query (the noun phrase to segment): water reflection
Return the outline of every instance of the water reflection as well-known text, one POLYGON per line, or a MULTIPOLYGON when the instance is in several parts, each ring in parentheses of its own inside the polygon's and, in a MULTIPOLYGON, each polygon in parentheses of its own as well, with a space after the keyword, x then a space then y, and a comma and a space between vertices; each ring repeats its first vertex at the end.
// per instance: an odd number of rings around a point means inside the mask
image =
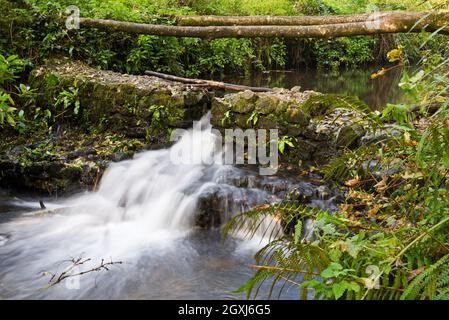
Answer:
POLYGON ((319 71, 310 69, 293 71, 271 71, 264 73, 254 73, 250 77, 236 76, 224 76, 223 81, 251 86, 291 88, 295 86, 301 86, 302 90, 313 90, 325 93, 336 93, 357 96, 374 109, 378 110, 383 108, 388 103, 399 103, 404 101, 405 97, 401 89, 398 87, 404 68, 397 68, 388 72, 383 76, 376 79, 371 79, 371 74, 380 69, 380 67, 373 67, 369 68, 352 70, 344 70, 334 73, 327 71, 319 71))

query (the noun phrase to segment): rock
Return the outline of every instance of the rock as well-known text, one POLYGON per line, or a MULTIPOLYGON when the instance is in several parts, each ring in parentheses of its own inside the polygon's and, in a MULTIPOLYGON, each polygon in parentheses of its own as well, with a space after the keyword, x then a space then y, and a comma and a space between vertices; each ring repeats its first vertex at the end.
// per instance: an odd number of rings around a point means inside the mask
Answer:
POLYGON ((291 106, 287 109, 286 114, 286 118, 287 122, 295 124, 298 124, 302 126, 306 126, 309 122, 310 119, 305 114, 302 110, 295 106, 291 106))
POLYGON ((257 98, 256 94, 252 91, 246 90, 247 91, 240 92, 236 94, 231 97, 231 110, 237 113, 248 113, 254 110, 254 105, 257 98))
POLYGON ((400 164, 383 164, 376 160, 366 160, 362 165, 359 171, 359 174, 362 179, 368 179, 373 177, 379 180, 383 178, 381 177, 394 175, 400 171, 400 164))
POLYGON ((277 107, 280 103, 280 99, 276 96, 266 94, 264 95, 260 95, 258 101, 257 99, 255 109, 258 113, 262 114, 267 115, 275 111, 277 107))
POLYGON ((298 204, 306 204, 310 203, 313 197, 314 193, 312 189, 307 189, 303 187, 296 187, 291 190, 287 193, 286 200, 288 200, 298 204))
POLYGON ((312 112, 304 107, 304 103, 311 97, 319 94, 312 91, 301 92, 299 87, 293 90, 277 89, 271 92, 254 93, 248 91, 244 92, 227 94, 221 98, 216 97, 212 99, 212 116, 211 121, 214 126, 219 127, 223 134, 225 128, 256 129, 278 129, 281 136, 286 135, 295 139, 295 148, 289 148, 280 156, 281 164, 289 164, 302 167, 318 164, 324 164, 333 156, 339 154, 339 148, 344 147, 354 148, 359 145, 365 133, 364 127, 360 124, 361 118, 353 111, 338 109, 326 114, 327 108, 323 111, 318 107, 312 112), (250 117, 257 117, 257 121, 248 123, 250 117))
POLYGON ((195 220, 195 225, 204 228, 212 228, 221 226, 222 222, 222 217, 224 213, 226 206, 224 202, 227 198, 225 194, 221 191, 216 189, 211 189, 203 193, 200 197, 198 206, 197 213, 195 220))
POLYGON ((383 129, 378 129, 373 133, 367 133, 361 138, 361 142, 364 143, 375 143, 379 141, 391 139, 395 137, 401 136, 402 134, 400 131, 387 125, 385 127, 387 128, 383 129))
POLYGON ((317 187, 316 192, 317 197, 320 199, 325 200, 329 199, 331 195, 331 191, 328 186, 324 185, 320 185, 322 186, 317 187))
POLYGON ((118 162, 131 158, 133 154, 128 152, 124 153, 125 152, 116 152, 110 155, 109 154, 109 159, 114 162, 118 162))
POLYGON ((53 100, 62 89, 77 83, 78 97, 81 105, 82 119, 77 119, 77 125, 94 126, 123 133, 129 137, 136 138, 145 138, 146 130, 151 123, 151 115, 148 109, 152 106, 164 106, 163 116, 159 120, 163 125, 157 131, 165 131, 167 127, 175 127, 183 121, 190 123, 194 120, 198 120, 204 113, 205 108, 210 104, 212 95, 205 88, 167 81, 153 77, 121 74, 110 71, 93 69, 78 61, 72 61, 64 59, 51 59, 45 65, 38 67, 31 77, 31 81, 34 87, 40 87, 40 94, 37 102, 38 106, 47 106, 48 101, 53 100), (49 75, 59 74, 56 85, 49 85, 47 80, 49 75))
POLYGON ((86 157, 89 155, 93 155, 97 154, 96 150, 95 149, 91 147, 86 147, 88 148, 80 149, 67 153, 67 159, 70 160, 77 159, 75 158, 82 157, 86 157))

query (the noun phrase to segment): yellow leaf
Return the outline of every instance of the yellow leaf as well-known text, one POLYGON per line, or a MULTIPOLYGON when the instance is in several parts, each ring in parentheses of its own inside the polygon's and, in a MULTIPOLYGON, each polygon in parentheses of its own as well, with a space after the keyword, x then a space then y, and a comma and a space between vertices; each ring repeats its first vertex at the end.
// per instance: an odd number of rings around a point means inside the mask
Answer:
POLYGON ((339 206, 341 211, 347 213, 349 213, 352 209, 353 206, 350 204, 340 204, 339 206))
POLYGON ((406 145, 409 146, 415 146, 419 143, 417 142, 412 140, 411 137, 410 133, 406 131, 404 134, 404 140, 406 145))
POLYGON ((374 204, 374 205, 367 213, 367 217, 370 218, 374 217, 378 212, 380 208, 380 205, 378 204, 374 204))
POLYGON ((442 96, 437 96, 435 99, 436 102, 443 103, 446 101, 446 98, 442 96))
POLYGON ((387 58, 389 62, 394 62, 400 60, 402 60, 403 53, 401 49, 402 48, 397 48, 392 50, 387 53, 387 58))

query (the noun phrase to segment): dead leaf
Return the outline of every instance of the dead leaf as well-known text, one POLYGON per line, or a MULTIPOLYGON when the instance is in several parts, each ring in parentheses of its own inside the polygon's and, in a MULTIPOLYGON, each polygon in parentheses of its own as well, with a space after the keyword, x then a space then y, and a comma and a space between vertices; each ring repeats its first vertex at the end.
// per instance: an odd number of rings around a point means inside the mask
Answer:
POLYGON ((407 280, 410 281, 425 270, 426 267, 424 266, 422 267, 421 267, 417 269, 410 271, 407 276, 407 280))
POLYGON ((353 206, 350 204, 340 204, 339 206, 341 211, 347 213, 349 213, 351 210, 352 212, 353 206))
POLYGON ((405 173, 401 175, 402 178, 407 180, 408 179, 416 179, 424 177, 422 176, 424 175, 420 172, 414 172, 406 171, 405 173))
POLYGON ((273 213, 272 218, 273 220, 278 222, 282 220, 282 213, 279 211, 277 210, 273 213))
POLYGON ((386 72, 385 68, 381 68, 380 70, 376 72, 371 75, 371 79, 375 79, 385 74, 386 72))
POLYGON ((375 185, 374 186, 377 192, 379 193, 383 193, 388 187, 387 183, 388 179, 388 176, 383 176, 381 180, 375 185))
POLYGON ((359 184, 360 186, 361 181, 358 175, 355 175, 357 176, 353 179, 351 179, 345 182, 345 185, 351 188, 354 188, 358 186, 359 184))

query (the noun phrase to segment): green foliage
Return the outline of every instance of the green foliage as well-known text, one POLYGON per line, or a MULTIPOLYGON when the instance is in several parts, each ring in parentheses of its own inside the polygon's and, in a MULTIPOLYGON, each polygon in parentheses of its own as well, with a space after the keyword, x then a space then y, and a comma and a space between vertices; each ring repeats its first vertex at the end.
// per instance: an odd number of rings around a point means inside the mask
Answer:
MULTIPOLYGON (((238 1, 231 0, 191 1, 150 0, 146 1, 128 0, 119 2, 110 0, 42 1, 30 0, 24 5, 16 4, 10 11, 14 13, 10 18, 19 17, 27 22, 23 28, 18 28, 13 36, 5 34, 5 43, 0 48, 17 53, 35 63, 55 54, 63 54, 75 59, 83 60, 96 67, 135 74, 141 74, 146 70, 160 71, 182 76, 218 76, 228 72, 247 74, 253 70, 265 70, 289 67, 298 67, 298 62, 335 70, 342 67, 352 68, 374 62, 380 47, 375 37, 362 37, 340 38, 329 40, 303 40, 287 41, 283 39, 218 39, 212 40, 191 38, 181 39, 131 34, 93 29, 67 30, 63 27, 61 18, 67 5, 77 5, 81 11, 81 16, 139 22, 166 24, 174 24, 169 15, 181 14, 253 15, 258 14, 281 15, 312 14, 336 14, 352 12, 364 12, 368 6, 373 4, 386 9, 396 8, 392 5, 369 1, 348 1, 344 2, 308 0, 295 1, 281 0, 257 1, 252 0, 238 1), (291 52, 303 56, 297 61, 291 57, 291 52)), ((442 47, 436 36, 434 41, 429 41, 425 48, 442 47)), ((396 46, 394 40, 386 46, 396 46)), ((11 6, 7 0, 1 0, 11 6)))
POLYGON ((241 289, 256 296, 262 282, 268 280, 280 291, 291 285, 298 289, 302 298, 331 299, 449 299, 449 246, 449 190, 449 182, 447 178, 449 170, 449 83, 446 76, 449 71, 449 59, 437 53, 424 53, 422 66, 410 76, 406 74, 399 85, 410 98, 412 102, 399 105, 388 104, 380 117, 357 99, 336 95, 318 95, 313 97, 303 107, 305 112, 318 116, 340 107, 366 114, 366 118, 372 125, 372 138, 355 150, 344 150, 341 156, 334 159, 322 171, 327 179, 331 179, 344 190, 344 200, 335 211, 330 212, 296 203, 284 203, 269 205, 261 205, 232 219, 222 231, 248 237, 268 232, 270 243, 256 254, 257 272, 241 289), (271 221, 278 227, 262 228, 264 219, 271 221), (311 260, 310 252, 321 255, 321 262, 311 260))
POLYGON ((418 274, 408 286, 401 296, 401 300, 408 299, 424 299, 447 300, 449 299, 449 254, 443 257, 418 274))
MULTIPOLYGON (((1 90, 0 91, 0 125, 3 126, 5 122, 5 118, 8 124, 12 127, 16 126, 15 114, 17 109, 14 107, 14 102, 9 94, 6 93, 1 90)), ((23 111, 22 114, 23 116, 23 111)))
POLYGON ((231 110, 229 110, 225 112, 223 118, 222 117, 221 122, 222 126, 225 126, 225 124, 230 123, 232 123, 233 118, 233 114, 231 110))
POLYGON ((374 49, 376 42, 372 38, 360 36, 361 37, 339 38, 335 40, 318 40, 314 42, 314 50, 316 57, 318 67, 336 70, 342 67, 353 68, 357 66, 370 64, 374 62, 374 49))
POLYGON ((260 114, 256 111, 253 111, 250 116, 247 120, 246 122, 247 124, 251 124, 255 126, 258 122, 260 114))
POLYGON ((22 71, 24 67, 23 61, 16 55, 11 55, 7 58, 0 54, 0 86, 4 86, 14 81, 18 78, 18 73, 22 71))
POLYGON ((60 91, 57 97, 56 96, 55 106, 60 106, 62 105, 64 110, 67 110, 71 108, 74 115, 78 115, 81 107, 79 99, 79 89, 76 85, 76 83, 75 82, 74 86, 70 86, 68 89, 64 89, 60 91))
POLYGON ((24 63, 17 55, 11 55, 7 57, 0 54, 0 127, 4 127, 6 123, 11 127, 22 133, 25 128, 24 110, 19 110, 15 107, 16 103, 11 96, 15 94, 18 97, 24 99, 29 100, 33 93, 33 92, 21 83, 18 87, 14 87, 15 81, 19 78, 19 74, 24 70, 24 63))
POLYGON ((279 153, 280 151, 282 155, 287 147, 294 148, 294 144, 293 142, 294 138, 286 135, 279 137, 277 142, 279 153))
POLYGON ((152 120, 153 122, 158 123, 164 118, 167 116, 168 109, 166 106, 162 105, 151 105, 148 110, 152 115, 152 120))

